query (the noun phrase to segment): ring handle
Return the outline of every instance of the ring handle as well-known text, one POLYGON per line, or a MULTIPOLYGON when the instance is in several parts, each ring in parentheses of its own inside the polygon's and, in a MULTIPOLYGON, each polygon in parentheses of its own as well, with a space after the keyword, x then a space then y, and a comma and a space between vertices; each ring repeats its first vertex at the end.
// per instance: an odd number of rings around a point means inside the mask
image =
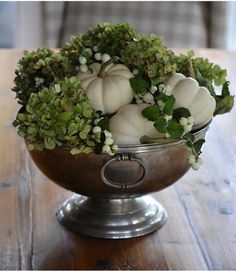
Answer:
POLYGON ((130 155, 128 154, 121 154, 111 159, 104 164, 101 170, 101 177, 103 182, 107 185, 114 188, 125 189, 132 188, 136 187, 142 183, 146 174, 146 169, 145 165, 143 161, 137 158, 130 157, 130 155), (143 167, 143 173, 141 177, 136 181, 132 183, 113 182, 113 181, 106 178, 105 173, 106 168, 112 163, 116 161, 132 161, 136 162, 143 167))

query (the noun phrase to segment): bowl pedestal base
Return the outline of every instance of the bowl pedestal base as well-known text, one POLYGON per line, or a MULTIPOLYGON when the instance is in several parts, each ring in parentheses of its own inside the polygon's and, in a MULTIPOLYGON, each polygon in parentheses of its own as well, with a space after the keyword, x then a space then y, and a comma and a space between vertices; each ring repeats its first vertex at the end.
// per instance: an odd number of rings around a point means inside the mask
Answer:
POLYGON ((145 196, 133 198, 116 199, 100 198, 93 198, 82 196, 76 194, 66 201, 63 204, 59 209, 56 215, 59 222, 70 231, 94 237, 112 239, 123 239, 141 236, 152 232, 162 227, 165 223, 167 219, 167 213, 160 203, 150 196, 145 196))

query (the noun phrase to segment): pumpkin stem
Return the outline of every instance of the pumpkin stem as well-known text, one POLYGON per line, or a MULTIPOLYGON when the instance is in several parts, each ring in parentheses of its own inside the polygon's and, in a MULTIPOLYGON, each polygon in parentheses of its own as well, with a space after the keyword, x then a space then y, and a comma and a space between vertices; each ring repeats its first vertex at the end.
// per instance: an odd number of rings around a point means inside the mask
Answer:
POLYGON ((97 75, 98 77, 103 78, 106 74, 105 70, 107 66, 108 66, 119 59, 117 56, 114 56, 111 58, 106 62, 102 64, 100 69, 97 75))
POLYGON ((193 67, 192 62, 191 60, 188 60, 188 66, 189 76, 195 79, 196 79, 196 77, 195 72, 193 67))

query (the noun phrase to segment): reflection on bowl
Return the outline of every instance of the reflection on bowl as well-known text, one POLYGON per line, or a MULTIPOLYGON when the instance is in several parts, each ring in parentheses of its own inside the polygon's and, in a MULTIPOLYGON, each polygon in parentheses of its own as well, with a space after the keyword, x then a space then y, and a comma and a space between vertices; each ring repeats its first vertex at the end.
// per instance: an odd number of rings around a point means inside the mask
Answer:
MULTIPOLYGON (((75 156, 71 155, 69 149, 62 147, 53 149, 55 150, 30 151, 30 155, 37 166, 48 178, 64 188, 84 196, 75 196, 63 204, 57 215, 60 222, 68 228, 77 232, 98 237, 111 238, 127 238, 142 235, 152 231, 163 225, 166 218, 166 214, 162 206, 148 196, 143 197, 146 194, 159 191, 169 186, 175 182, 186 173, 190 166, 187 159, 191 151, 187 148, 184 140, 178 140, 162 144, 157 143, 140 145, 133 145, 119 146, 117 153, 114 157, 104 154, 82 154, 75 156), (125 227, 129 229, 124 229, 123 222, 119 225, 121 221, 128 221, 131 220, 125 227), (129 217, 129 213, 136 213, 136 217, 132 214, 132 219, 129 217), (98 222, 94 224, 95 217, 98 222), (119 219, 117 222, 117 215, 119 215, 119 219)), ((208 127, 207 125, 200 130, 194 133, 196 139, 205 138, 208 127)))

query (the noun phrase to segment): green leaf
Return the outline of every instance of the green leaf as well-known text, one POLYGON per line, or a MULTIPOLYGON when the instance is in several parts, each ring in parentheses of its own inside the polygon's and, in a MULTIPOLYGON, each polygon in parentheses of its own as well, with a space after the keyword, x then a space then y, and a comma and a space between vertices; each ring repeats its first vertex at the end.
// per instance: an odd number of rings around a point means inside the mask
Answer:
POLYGON ((229 86, 230 84, 228 80, 227 82, 225 82, 222 88, 222 96, 224 97, 230 95, 229 88, 229 86))
POLYGON ((175 120, 179 121, 181 117, 187 118, 191 116, 191 113, 190 112, 187 108, 181 107, 179 108, 178 108, 173 111, 173 115, 174 119, 177 119, 175 120))
POLYGON ((167 115, 171 116, 173 112, 174 102, 175 104, 175 98, 173 96, 169 96, 167 102, 166 100, 165 105, 163 109, 163 112, 167 115))
POLYGON ((219 114, 223 114, 229 112, 230 112, 230 111, 234 105, 234 96, 224 96, 226 97, 217 96, 216 99, 216 108, 214 114, 214 116, 219 114))
POLYGON ((197 155, 198 154, 201 152, 202 145, 205 143, 205 139, 199 139, 198 141, 194 142, 193 147, 193 148, 197 155))
POLYGON ((158 83, 162 82, 161 79, 163 79, 158 76, 157 76, 155 77, 150 78, 152 86, 156 86, 158 83))
POLYGON ((166 133, 167 131, 167 129, 168 123, 166 119, 162 117, 159 118, 159 119, 154 122, 154 126, 158 132, 162 133, 166 133))
POLYGON ((179 139, 181 138, 184 132, 184 128, 179 123, 172 121, 170 121, 168 126, 167 129, 168 132, 172 138, 179 139))
POLYGON ((193 148, 193 143, 192 142, 188 140, 187 142, 186 140, 186 145, 191 148, 193 148))
POLYGON ((222 88, 222 92, 221 95, 217 95, 215 99, 216 99, 216 108, 214 114, 214 115, 223 114, 230 111, 234 105, 234 96, 230 96, 229 87, 229 81, 225 82, 222 88))
POLYGON ((160 110, 156 105, 152 105, 147 107, 142 111, 142 115, 149 120, 152 121, 158 120, 158 119, 160 116, 160 110))
POLYGON ((70 150, 70 152, 72 155, 76 155, 80 153, 79 149, 75 148, 74 148, 70 150))
POLYGON ((28 103, 26 106, 26 110, 27 112, 32 114, 33 113, 33 109, 28 103))
POLYGON ((97 124, 97 126, 101 127, 102 130, 109 130, 109 117, 106 116, 102 118, 97 124))
POLYGON ((131 88, 138 94, 144 94, 149 90, 150 86, 150 82, 145 80, 139 76, 136 76, 134 77, 129 80, 130 82, 131 88))
POLYGON ((182 137, 188 141, 193 142, 194 142, 194 138, 195 138, 193 134, 189 133, 187 133, 182 137))
POLYGON ((44 142, 46 149, 47 149, 51 150, 55 148, 56 146, 55 142, 50 138, 44 138, 44 142))
POLYGON ((73 114, 73 112, 63 112, 58 115, 58 120, 61 121, 66 122, 70 120, 73 114))
POLYGON ((84 148, 83 153, 88 154, 92 152, 93 150, 94 149, 88 146, 84 148))

